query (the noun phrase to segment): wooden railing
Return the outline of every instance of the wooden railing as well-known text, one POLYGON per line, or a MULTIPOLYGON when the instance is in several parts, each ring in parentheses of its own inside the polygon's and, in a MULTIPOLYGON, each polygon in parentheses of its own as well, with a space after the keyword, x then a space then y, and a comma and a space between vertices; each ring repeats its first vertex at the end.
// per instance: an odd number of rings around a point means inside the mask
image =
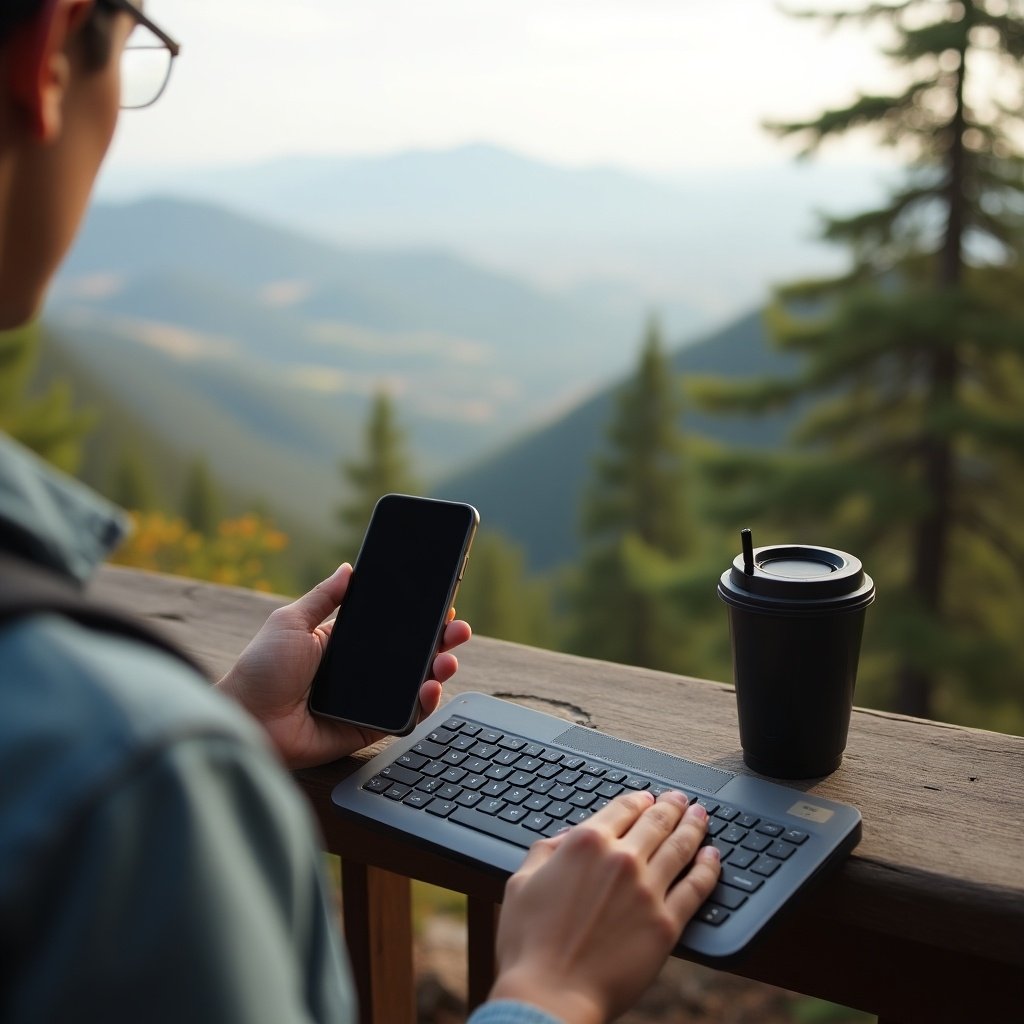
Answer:
MULTIPOLYGON (((855 711, 845 763, 809 791, 858 806, 864 818, 863 840, 847 861, 777 923, 733 973, 875 1013, 882 1021, 926 1024, 1024 1021, 1024 739, 868 710, 855 711)), ((493 972, 493 934, 503 886, 495 877, 340 821, 330 808, 330 789, 374 751, 297 776, 321 824, 326 847, 343 858, 344 929, 357 979, 364 1023, 405 1024, 414 1020, 409 880, 415 877, 468 895, 469 1002, 485 997, 493 972)), ((742 771, 732 689, 720 684, 547 652, 476 637, 460 653, 461 671, 446 688, 448 696, 473 689, 531 705, 570 720, 732 771, 742 771)), ((123 569, 104 569, 92 589, 102 598, 148 618, 174 636, 216 677, 227 668, 279 600, 247 591, 123 569)))

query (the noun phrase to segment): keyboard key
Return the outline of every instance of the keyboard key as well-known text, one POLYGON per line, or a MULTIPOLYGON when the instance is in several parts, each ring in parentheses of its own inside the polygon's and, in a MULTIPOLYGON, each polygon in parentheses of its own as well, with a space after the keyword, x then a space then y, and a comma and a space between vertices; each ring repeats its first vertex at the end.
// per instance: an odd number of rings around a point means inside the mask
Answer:
POLYGON ((565 802, 558 801, 549 804, 545 811, 550 817, 561 819, 570 813, 573 809, 571 805, 565 802))
POLYGON ((514 786, 529 787, 534 780, 533 774, 520 770, 515 770, 508 779, 510 785, 514 786))
POLYGON ((523 819, 521 823, 523 827, 535 832, 542 832, 552 821, 551 817, 538 813, 534 813, 523 819))
POLYGON ((581 776, 581 773, 575 770, 564 769, 557 777, 557 782, 561 783, 564 785, 574 785, 581 776))
POLYGON ((426 808, 427 813, 440 817, 447 817, 455 810, 457 806, 454 801, 435 799, 426 808))
POLYGON ((733 910, 737 909, 746 902, 747 897, 741 893, 720 884, 718 884, 709 897, 709 901, 727 908, 733 910))
POLYGON ((502 798, 509 803, 519 804, 526 800, 531 795, 528 789, 520 787, 513 787, 508 789, 502 794, 502 798))
POLYGON ((527 741, 517 737, 511 736, 504 736, 498 743, 499 746, 508 750, 518 752, 522 750, 527 745, 527 741))
POLYGON ((599 786, 600 780, 593 776, 584 774, 576 783, 577 790, 587 792, 591 792, 599 786))
POLYGON ((444 762, 439 760, 435 760, 422 767, 421 774, 433 777, 442 774, 449 766, 444 762))
POLYGON ((732 868, 728 865, 723 868, 720 878, 722 884, 750 893, 757 891, 763 885, 764 879, 732 868))
POLYGON ((461 787, 447 783, 437 790, 435 795, 438 799, 447 800, 454 800, 461 792, 461 787))
MULTIPOLYGON (((393 783, 400 783, 411 786, 415 786, 420 780, 422 776, 416 772, 395 764, 390 764, 383 769, 379 774, 389 779, 393 783)), ((447 766, 442 766, 442 769, 447 766)))
POLYGON ((463 762, 461 767, 465 768, 468 773, 475 774, 482 774, 489 766, 489 762, 477 756, 472 755, 463 762))
POLYGON ((606 770, 605 766, 593 762, 589 762, 583 765, 582 771, 586 774, 598 777, 603 776, 606 770))
POLYGON ((736 820, 736 824, 744 828, 750 829, 755 827, 758 823, 760 819, 755 815, 744 813, 736 820))
POLYGON ((698 797, 696 802, 703 806, 709 815, 713 815, 718 808, 718 803, 709 797, 705 797, 698 797))
POLYGON ((742 845, 745 849, 759 853, 767 849, 773 843, 769 837, 756 834, 751 834, 743 841, 742 845))
POLYGON ((485 729, 480 733, 478 738, 482 743, 490 745, 495 745, 503 738, 503 734, 500 732, 485 729))
POLYGON ((455 733, 442 727, 429 733, 427 739, 433 742, 446 745, 454 738, 455 733))
POLYGON ((627 773, 617 769, 612 769, 607 771, 604 777, 606 781, 614 783, 621 783, 626 777, 627 773))
POLYGON ((556 750, 545 749, 540 755, 541 759, 550 764, 557 764, 561 762, 563 756, 562 753, 556 750))
POLYGON ((753 872, 769 877, 773 875, 778 869, 781 862, 766 856, 760 856, 751 868, 753 872))
POLYGON ((588 809, 581 808, 577 808, 570 813, 563 821, 573 824, 578 824, 583 821, 592 816, 593 812, 588 809))
POLYGON ((542 794, 536 794, 524 802, 524 806, 531 810, 538 811, 542 811, 551 803, 550 799, 542 794))
POLYGON ((707 824, 707 835, 714 837, 720 834, 727 826, 725 822, 719 819, 713 817, 708 819, 707 824))
POLYGON ((539 757, 520 756, 520 758, 516 761, 514 766, 519 770, 532 773, 537 771, 544 763, 539 757))
POLYGON ((493 763, 503 765, 511 766, 519 759, 519 755, 517 751, 511 750, 503 750, 492 758, 493 763))
POLYGON ((739 849, 734 848, 729 860, 730 866, 739 869, 745 869, 750 867, 758 857, 757 853, 751 850, 739 849))
POLYGON ((484 814, 491 815, 497 814, 505 805, 503 800, 491 797, 483 797, 478 805, 477 809, 484 814))
POLYGON ((461 780, 461 784, 464 789, 476 790, 482 787, 488 781, 486 777, 480 774, 472 774, 461 780))
POLYGON ((468 774, 463 768, 452 767, 445 771, 440 778, 449 783, 458 783, 468 774))
POLYGON ((481 802, 484 798, 480 793, 469 791, 463 791, 456 799, 456 803, 467 807, 471 807, 481 802))
POLYGON ((544 794, 548 793, 556 784, 553 779, 537 779, 529 787, 534 793, 544 794))
POLYGON ((453 749, 461 751, 467 751, 475 745, 476 741, 474 737, 462 734, 454 738, 450 746, 453 749))
POLYGON ((730 806, 724 805, 720 805, 714 813, 716 816, 728 822, 733 821, 741 813, 736 809, 730 806))
POLYGON ((489 762, 499 748, 494 744, 479 742, 470 748, 469 753, 485 760, 489 762))
POLYGON ((406 796, 411 791, 409 786, 402 784, 392 784, 384 793, 385 796, 394 800, 400 800, 406 796))
POLYGON ((558 775, 562 769, 558 764, 553 763, 549 763, 537 770, 537 775, 542 778, 547 779, 558 775))
POLYGON ((797 829, 789 829, 783 833, 782 838, 791 843, 793 843, 798 845, 803 843, 808 837, 808 833, 797 829))
POLYGON ((419 809, 425 807, 431 802, 432 798, 429 794, 417 790, 413 790, 402 800, 403 804, 419 809))
POLYGON ((623 786, 605 781, 597 788, 596 792, 601 796, 609 799, 613 798, 623 791, 623 786))
POLYGON ((482 728, 481 726, 474 723, 466 723, 460 730, 462 734, 472 737, 476 737, 480 732, 482 728))
POLYGON ((740 844, 748 835, 748 831, 733 825, 728 827, 725 831, 721 833, 721 839, 725 842, 736 844, 740 844))
POLYGON ((731 858, 732 854, 736 852, 737 848, 728 844, 724 843, 719 839, 711 839, 701 845, 710 845, 719 850, 720 858, 720 862, 724 863, 727 858, 731 858))
POLYGON ((585 763, 585 759, 583 758, 571 755, 568 755, 563 758, 562 763, 564 767, 571 770, 575 770, 581 767, 585 763))
POLYGON ((430 758, 411 751, 407 751, 396 759, 395 763, 411 770, 417 770, 427 763, 430 758))
POLYGON ((527 816, 530 812, 519 806, 509 804, 498 813, 498 818, 508 821, 517 823, 527 816))
POLYGON ((783 826, 773 822, 763 821, 757 828, 758 832, 771 837, 776 838, 780 836, 784 831, 783 826))
POLYGON ((770 856, 780 860, 786 860, 796 851, 796 847, 788 843, 781 840, 776 840, 765 852, 770 856))
POLYGON ((459 765, 468 758, 468 754, 462 751, 456 750, 449 750, 439 759, 448 765, 459 765))
POLYGON ((377 775, 369 780, 363 785, 363 789, 376 793, 383 793, 392 785, 391 780, 381 775, 377 775))
POLYGON ((595 800, 596 796, 591 793, 583 792, 577 792, 570 798, 568 802, 575 807, 585 808, 590 806, 595 800))
POLYGON ((644 790, 650 785, 649 780, 633 775, 627 775, 622 781, 623 785, 631 789, 639 791, 644 790))
POLYGON ((522 753, 527 756, 540 759, 545 752, 545 748, 537 743, 530 743, 523 749, 522 753))
POLYGON ((541 834, 545 836, 550 837, 569 830, 571 826, 564 822, 555 820, 543 830, 541 834))
POLYGON ((730 912, 721 907, 714 905, 706 905, 696 915, 698 920, 713 925, 719 925, 729 918, 730 912))
POLYGON ((442 755, 446 749, 444 745, 430 741, 425 739, 420 741, 411 748, 413 752, 424 756, 431 759, 435 759, 442 755))
POLYGON ((494 780, 485 785, 480 791, 484 795, 496 797, 504 793, 509 787, 508 783, 502 781, 494 780))
POLYGON ((509 766, 497 765, 493 765, 485 771, 484 775, 488 778, 496 780, 504 780, 513 773, 513 769, 509 766))
POLYGON ((443 780, 439 778, 424 778, 416 787, 417 790, 430 794, 433 793, 443 785, 445 784, 443 780))
POLYGON ((553 800, 567 800, 573 795, 574 791, 572 788, 556 782, 548 794, 553 800))
POLYGON ((462 719, 456 717, 452 717, 443 723, 443 727, 446 729, 456 733, 460 731, 467 723, 462 719))

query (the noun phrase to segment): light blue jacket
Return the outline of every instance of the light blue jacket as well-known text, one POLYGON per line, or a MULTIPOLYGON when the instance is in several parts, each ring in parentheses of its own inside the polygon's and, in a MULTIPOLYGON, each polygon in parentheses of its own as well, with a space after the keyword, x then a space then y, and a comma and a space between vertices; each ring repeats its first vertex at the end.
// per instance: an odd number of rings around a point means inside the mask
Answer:
MULTIPOLYGON (((356 1019, 352 984, 321 873, 321 853, 305 802, 269 751, 259 727, 174 657, 129 639, 90 630, 57 615, 39 614, 0 626, 0 1018, 8 1024, 87 1021, 124 1022, 351 1022, 356 1019)), ((0 434, 0 546, 82 581, 123 534, 123 516, 75 481, 64 478, 0 434)), ((501 1001, 475 1012, 471 1024, 558 1024, 529 1006, 501 1001)))

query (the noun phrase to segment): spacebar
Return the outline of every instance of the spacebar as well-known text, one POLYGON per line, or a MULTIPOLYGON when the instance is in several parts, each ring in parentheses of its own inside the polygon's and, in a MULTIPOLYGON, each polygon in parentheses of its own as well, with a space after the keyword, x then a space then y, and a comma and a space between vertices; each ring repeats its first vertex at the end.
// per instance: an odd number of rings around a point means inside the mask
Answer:
POLYGON ((470 828, 504 840, 520 847, 527 848, 543 837, 516 824, 483 813, 459 807, 448 817, 448 821, 454 821, 470 828))

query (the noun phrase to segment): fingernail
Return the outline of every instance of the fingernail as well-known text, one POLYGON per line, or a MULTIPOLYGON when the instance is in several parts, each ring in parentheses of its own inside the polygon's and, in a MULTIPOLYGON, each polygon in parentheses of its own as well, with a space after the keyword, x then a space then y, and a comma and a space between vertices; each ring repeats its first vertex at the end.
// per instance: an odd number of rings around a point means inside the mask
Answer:
POLYGON ((687 810, 687 813, 698 819, 705 822, 708 816, 706 810, 700 803, 692 803, 687 810))
POLYGON ((688 799, 685 794, 679 791, 670 790, 663 793, 659 798, 660 799, 670 800, 681 806, 685 809, 688 804, 688 799))
POLYGON ((719 862, 721 858, 721 853, 717 847, 710 845, 702 848, 699 855, 705 860, 709 860, 719 862))

